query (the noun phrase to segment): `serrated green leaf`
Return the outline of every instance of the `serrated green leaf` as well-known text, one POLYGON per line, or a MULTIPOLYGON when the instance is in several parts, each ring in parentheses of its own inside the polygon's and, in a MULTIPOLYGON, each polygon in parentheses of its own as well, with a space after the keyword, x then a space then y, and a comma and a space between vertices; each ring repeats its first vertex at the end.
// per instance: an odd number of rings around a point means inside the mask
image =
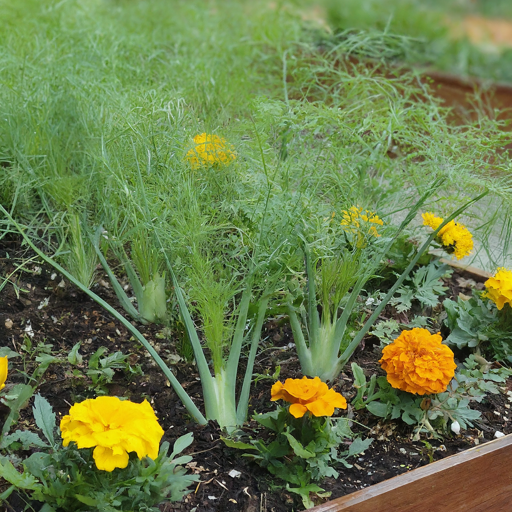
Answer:
POLYGON ((56 427, 56 417, 51 406, 48 401, 39 394, 35 395, 33 411, 34 417, 36 424, 41 430, 53 448, 55 444, 54 435, 54 431, 56 427))
POLYGON ((221 436, 221 440, 224 442, 227 447, 238 449, 247 450, 256 450, 255 446, 251 444, 246 443, 239 441, 235 441, 221 436))
POLYGON ((316 454, 304 448, 301 443, 294 438, 288 431, 283 433, 289 441, 291 447, 296 455, 302 458, 307 459, 314 457, 316 454))
POLYGON ((26 384, 17 384, 7 393, 2 396, 11 410, 2 428, 2 435, 5 435, 9 430, 12 424, 18 420, 19 416, 19 411, 28 404, 28 400, 32 397, 34 391, 32 387, 26 384))
POLYGON ((97 370, 99 367, 99 360, 102 355, 107 351, 107 348, 102 346, 97 349, 95 353, 91 356, 89 360, 88 367, 93 370, 97 370))
POLYGON ((35 478, 27 472, 20 473, 16 470, 11 462, 5 457, 0 457, 0 477, 1 477, 11 484, 20 489, 29 490, 35 490, 41 487, 41 486, 35 478))
POLYGON ((326 497, 330 496, 331 492, 326 492, 321 488, 315 484, 305 485, 299 488, 292 488, 287 483, 286 488, 289 492, 297 494, 301 497, 303 504, 306 509, 309 509, 315 506, 315 504, 310 497, 310 493, 314 493, 319 495, 320 492, 322 497, 326 497))
POLYGON ((348 456, 353 456, 361 453, 368 449, 372 442, 373 442, 373 438, 368 438, 364 439, 358 437, 358 438, 354 439, 352 443, 350 444, 348 452, 348 456))
POLYGON ((351 365, 352 371, 354 378, 354 385, 360 387, 364 386, 366 383, 366 377, 362 368, 356 363, 352 363, 351 365))
POLYGON ((51 457, 49 454, 41 452, 34 453, 23 462, 23 464, 32 475, 43 480, 44 476, 44 469, 51 464, 51 457))
POLYGON ((22 449, 26 450, 27 449, 33 446, 44 448, 48 447, 48 445, 40 439, 38 435, 34 433, 29 431, 24 431, 18 430, 12 434, 8 435, 2 437, 0 445, 0 449, 5 449, 13 443, 16 442, 22 442, 22 449))
POLYGON ((253 419, 263 426, 277 432, 277 424, 279 415, 281 411, 278 408, 277 410, 262 414, 254 414, 253 419))

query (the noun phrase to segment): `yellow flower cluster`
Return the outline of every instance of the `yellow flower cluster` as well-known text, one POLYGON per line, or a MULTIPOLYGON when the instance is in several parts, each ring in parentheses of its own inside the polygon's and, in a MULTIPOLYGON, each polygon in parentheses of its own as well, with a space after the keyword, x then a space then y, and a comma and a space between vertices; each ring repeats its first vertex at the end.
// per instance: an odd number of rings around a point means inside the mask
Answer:
POLYGON ((5 386, 5 381, 7 380, 8 370, 8 358, 9 357, 5 356, 4 357, 0 357, 0 390, 2 390, 5 386))
POLYGON ((187 152, 186 157, 194 171, 201 167, 211 167, 217 165, 227 165, 237 158, 235 153, 228 147, 224 138, 211 134, 202 133, 194 137, 195 148, 191 149, 187 152))
MULTIPOLYGON (((455 222, 452 220, 447 224, 438 232, 437 237, 441 244, 446 248, 447 252, 454 254, 457 259, 461 259, 471 253, 473 249, 473 242, 472 235, 468 229, 463 225, 455 222)), ((440 225, 444 219, 436 216, 432 213, 428 212, 423 214, 422 213, 423 224, 430 227, 435 231, 440 225)))
POLYGON ((413 328, 412 330, 404 331, 390 344, 383 348, 383 355, 379 362, 381 366, 387 373, 387 379, 391 386, 404 391, 421 395, 428 394, 437 394, 445 391, 455 372, 456 365, 454 361, 454 354, 448 346, 442 344, 442 339, 439 333, 432 336, 428 330, 420 328, 413 328))
POLYGON ((505 268, 499 268, 494 276, 488 279, 485 283, 486 291, 483 296, 487 297, 493 301, 497 306, 500 311, 507 303, 512 309, 512 271, 508 270, 505 268))
POLYGON ((63 417, 60 424, 60 428, 64 446, 68 446, 69 442, 74 441, 79 449, 95 447, 93 454, 97 469, 110 472, 117 468, 126 468, 129 461, 129 452, 136 452, 139 459, 147 456, 153 459, 157 458, 159 450, 159 444, 164 432, 158 423, 156 416, 150 404, 145 399, 140 405, 127 400, 123 401, 116 397, 104 397, 93 399, 88 399, 71 407, 68 415, 63 417))
POLYGON ((349 210, 342 210, 342 217, 341 226, 344 226, 346 231, 357 234, 357 247, 363 247, 366 245, 365 238, 368 234, 375 237, 380 237, 376 225, 383 226, 383 221, 373 212, 368 211, 356 206, 352 206, 349 210))
POLYGON ((292 404, 288 411, 296 418, 301 418, 308 411, 315 416, 332 416, 336 407, 346 409, 347 405, 346 399, 340 394, 331 389, 317 377, 311 379, 305 376, 301 379, 286 379, 284 386, 281 382, 277 382, 272 386, 271 393, 271 401, 282 399, 292 404))

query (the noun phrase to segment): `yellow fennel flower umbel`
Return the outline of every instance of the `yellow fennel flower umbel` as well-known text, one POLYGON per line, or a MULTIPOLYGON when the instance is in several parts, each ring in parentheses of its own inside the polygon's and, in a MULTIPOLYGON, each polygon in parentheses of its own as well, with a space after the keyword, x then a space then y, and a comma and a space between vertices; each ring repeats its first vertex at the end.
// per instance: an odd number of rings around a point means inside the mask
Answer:
POLYGON ((78 448, 94 448, 93 455, 97 469, 110 472, 117 468, 124 468, 128 466, 130 452, 135 452, 140 460, 146 456, 156 460, 158 456, 160 441, 164 433, 150 404, 145 400, 140 404, 134 403, 127 400, 123 401, 116 397, 99 397, 95 399, 88 399, 71 407, 68 415, 63 417, 60 424, 60 428, 64 446, 68 446, 71 441, 75 442, 78 448))
POLYGON ((368 234, 374 237, 380 237, 376 226, 378 225, 383 226, 383 221, 375 213, 368 210, 363 211, 361 207, 353 206, 348 210, 342 210, 342 218, 341 225, 347 231, 357 235, 357 240, 356 244, 359 248, 366 246, 365 238, 368 234))
POLYGON ((512 271, 502 267, 497 270, 496 274, 485 282, 486 292, 482 295, 492 300, 500 311, 502 309, 506 303, 512 308, 512 271))
POLYGON ((442 339, 439 333, 432 335, 428 330, 420 328, 413 328, 412 330, 404 331, 390 344, 384 347, 380 361, 381 366, 387 373, 387 379, 392 387, 411 393, 422 395, 427 394, 436 394, 446 391, 447 387, 454 375, 456 367, 452 350, 442 343, 442 339))
POLYGON ((271 401, 282 399, 291 404, 289 411, 295 418, 301 418, 308 411, 313 415, 318 417, 323 416, 332 416, 336 407, 346 409, 347 405, 346 399, 339 393, 330 388, 317 377, 312 379, 305 376, 301 379, 286 379, 285 383, 277 382, 272 386, 271 393, 271 401))
POLYGON ((0 390, 1 390, 5 387, 5 383, 7 379, 8 371, 8 358, 9 357, 5 356, 4 357, 0 357, 0 390))
POLYGON ((221 165, 227 165, 236 159, 236 155, 226 143, 225 139, 216 135, 203 133, 194 137, 195 147, 187 152, 186 157, 193 170, 195 170, 201 167, 211 167, 221 165))
MULTIPOLYGON (((473 249, 473 241, 471 232, 463 225, 455 222, 452 220, 439 231, 436 238, 445 248, 447 252, 452 253, 457 259, 461 259, 466 256, 470 255, 473 249)), ((428 212, 423 214, 422 213, 423 224, 430 227, 435 231, 440 225, 444 219, 436 216, 432 213, 428 212)))

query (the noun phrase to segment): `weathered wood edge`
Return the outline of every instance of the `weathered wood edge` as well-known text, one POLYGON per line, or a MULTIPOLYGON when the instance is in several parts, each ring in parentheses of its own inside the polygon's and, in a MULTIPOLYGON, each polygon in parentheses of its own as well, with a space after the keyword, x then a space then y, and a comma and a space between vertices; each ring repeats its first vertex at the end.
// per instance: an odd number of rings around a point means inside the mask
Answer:
MULTIPOLYGON (((509 455, 512 459, 512 433, 503 437, 472 448, 439 461, 398 476, 345 496, 314 507, 310 512, 343 512, 356 511, 355 505, 362 504, 372 505, 375 512, 389 512, 378 507, 379 497, 389 493, 398 493, 400 488, 404 489, 408 486, 414 487, 414 484, 445 472, 456 471, 460 472, 460 479, 466 486, 472 484, 471 479, 478 480, 482 478, 482 474, 477 472, 463 473, 463 468, 456 467, 472 461, 485 458, 492 454, 499 457, 501 453, 494 453, 502 451, 504 455, 509 455)), ((482 492, 496 493, 496 489, 491 486, 487 489, 478 489, 482 492)), ((457 496, 458 489, 451 488, 450 492, 457 496)), ((509 502, 512 511, 512 495, 509 502)), ((509 473, 512 478, 512 468, 509 473)), ((495 509, 495 512, 501 512, 501 510, 495 509)), ((415 508, 410 510, 420 510, 415 508)))
POLYGON ((448 265, 456 269, 460 270, 464 272, 472 275, 479 280, 486 280, 494 275, 491 273, 469 265, 444 258, 440 258, 439 261, 444 264, 448 265))

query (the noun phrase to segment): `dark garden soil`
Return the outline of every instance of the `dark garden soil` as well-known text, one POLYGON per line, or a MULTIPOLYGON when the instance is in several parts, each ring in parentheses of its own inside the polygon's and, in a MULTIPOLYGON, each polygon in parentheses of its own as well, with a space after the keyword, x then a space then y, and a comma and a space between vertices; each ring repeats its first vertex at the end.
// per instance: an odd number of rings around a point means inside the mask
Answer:
MULTIPOLYGON (((18 240, 3 240, 0 245, 0 276, 7 276, 14 272, 0 294, 0 344, 21 353, 24 338, 29 337, 34 347, 39 343, 53 344, 52 352, 63 362, 50 365, 38 390, 52 405, 58 416, 66 415, 72 403, 96 396, 90 380, 83 374, 87 368, 85 363, 78 377, 66 356, 76 342, 81 342, 80 352, 86 363, 99 346, 107 347, 109 355, 117 350, 129 354, 132 366, 140 365, 144 375, 135 375, 122 371, 117 372, 113 382, 104 390, 111 395, 129 397, 133 402, 148 398, 154 408, 165 431, 164 440, 172 441, 191 430, 194 434, 194 442, 188 451, 194 458, 188 469, 200 475, 200 482, 182 502, 161 504, 161 511, 232 512, 280 512, 304 509, 296 497, 279 487, 280 483, 262 469, 242 457, 240 452, 227 448, 220 438, 221 433, 214 423, 201 427, 193 422, 166 379, 149 356, 124 328, 84 294, 65 281, 51 269, 35 260, 16 272, 15 267, 32 255, 21 249, 18 240)), ((412 442, 412 428, 402 423, 383 422, 364 411, 342 411, 354 419, 353 429, 375 439, 367 452, 352 460, 352 469, 341 469, 339 479, 327 479, 320 484, 336 498, 493 439, 496 431, 511 434, 510 403, 504 389, 503 395, 490 395, 478 408, 484 413, 474 428, 442 441, 424 438, 432 447, 422 442, 412 442)), ((255 371, 260 377, 252 387, 250 413, 267 411, 276 407, 270 400, 271 376, 280 365, 279 379, 300 377, 300 367, 293 347, 291 335, 284 318, 269 319, 265 327, 255 371)), ((195 366, 177 357, 176 342, 177 334, 153 325, 139 327, 141 331, 171 367, 184 387, 202 410, 201 387, 195 366)), ((380 372, 376 340, 369 336, 353 358, 367 373, 380 372)), ((36 363, 29 357, 10 359, 13 367, 9 374, 8 385, 25 381, 19 370, 31 374, 36 363)), ((481 286, 469 276, 457 271, 449 283, 451 295, 470 294, 471 286, 481 286)), ((101 270, 93 290, 118 309, 118 301, 101 270)), ((352 377, 348 369, 333 385, 349 399, 354 393, 352 377)), ((31 403, 22 412, 18 428, 33 428, 31 403)), ((12 499, 4 510, 15 511, 23 510, 24 503, 12 499)), ((257 426, 253 420, 245 429, 249 433, 257 426)), ((38 510, 41 504, 35 502, 33 510, 38 510)))

